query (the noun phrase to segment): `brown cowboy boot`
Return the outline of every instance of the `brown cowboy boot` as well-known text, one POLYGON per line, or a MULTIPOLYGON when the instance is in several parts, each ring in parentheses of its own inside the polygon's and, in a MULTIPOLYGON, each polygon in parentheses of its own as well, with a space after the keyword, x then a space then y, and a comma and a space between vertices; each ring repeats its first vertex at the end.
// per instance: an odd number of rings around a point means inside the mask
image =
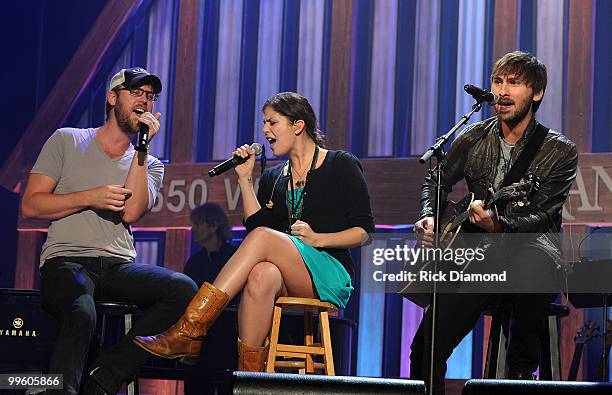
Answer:
POLYGON ((260 347, 254 347, 244 344, 238 337, 238 371, 259 372, 263 372, 268 353, 269 345, 269 340, 266 338, 264 346, 260 347))
POLYGON ((229 296, 206 281, 192 300, 179 320, 170 328, 161 334, 150 336, 137 336, 132 340, 138 346, 155 355, 170 359, 182 357, 182 362, 189 364, 195 364, 200 353, 202 339, 228 303, 229 296))

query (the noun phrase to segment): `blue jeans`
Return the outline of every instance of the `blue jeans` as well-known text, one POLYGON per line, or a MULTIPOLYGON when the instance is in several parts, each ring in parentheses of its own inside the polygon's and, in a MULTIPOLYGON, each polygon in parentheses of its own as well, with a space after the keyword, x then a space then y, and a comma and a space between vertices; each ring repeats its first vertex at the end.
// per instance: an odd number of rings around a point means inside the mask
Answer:
POLYGON ((47 259, 41 269, 41 297, 43 308, 60 322, 60 331, 54 347, 48 373, 64 374, 64 388, 61 393, 78 394, 88 349, 96 324, 95 300, 108 300, 135 304, 144 312, 134 324, 130 332, 107 352, 99 356, 88 370, 96 369, 93 379, 109 393, 116 393, 124 381, 135 373, 150 355, 132 343, 132 338, 137 335, 151 335, 164 331, 177 321, 197 290, 195 283, 187 276, 158 266, 134 263, 116 258, 98 257, 58 257, 47 259))

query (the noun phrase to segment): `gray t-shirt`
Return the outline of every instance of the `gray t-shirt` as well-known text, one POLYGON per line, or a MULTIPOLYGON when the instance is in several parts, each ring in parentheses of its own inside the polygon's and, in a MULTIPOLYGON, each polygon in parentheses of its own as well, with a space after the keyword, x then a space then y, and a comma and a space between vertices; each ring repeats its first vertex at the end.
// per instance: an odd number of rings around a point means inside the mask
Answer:
MULTIPOLYGON (((120 157, 112 159, 105 154, 96 138, 96 129, 63 128, 56 131, 46 142, 31 172, 46 175, 57 181, 53 194, 64 194, 86 190, 109 184, 124 185, 135 152, 131 144, 128 150, 120 157)), ((42 248, 41 267, 46 259, 59 256, 116 257, 134 261, 136 252, 132 233, 128 224, 122 222, 119 212, 87 208, 57 220, 51 221, 48 232, 47 239, 42 248)), ((157 158, 149 155, 147 159, 148 171, 149 209, 153 206, 163 180, 164 166, 157 158)))
POLYGON ((505 139, 500 136, 500 156, 495 177, 493 184, 495 190, 499 189, 502 183, 505 176, 511 168, 512 164, 512 155, 515 144, 511 144, 505 141, 505 139))

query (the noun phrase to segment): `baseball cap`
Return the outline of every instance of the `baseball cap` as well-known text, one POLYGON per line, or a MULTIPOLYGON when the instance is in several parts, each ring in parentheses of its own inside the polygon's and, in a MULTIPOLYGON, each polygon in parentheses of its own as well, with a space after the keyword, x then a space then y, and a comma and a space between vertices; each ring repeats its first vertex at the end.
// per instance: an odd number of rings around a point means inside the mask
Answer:
POLYGON ((151 74, 143 68, 139 67, 122 69, 111 78, 109 86, 109 90, 112 90, 121 85, 127 88, 133 88, 149 84, 153 87, 154 94, 160 93, 162 90, 162 85, 158 76, 151 74))

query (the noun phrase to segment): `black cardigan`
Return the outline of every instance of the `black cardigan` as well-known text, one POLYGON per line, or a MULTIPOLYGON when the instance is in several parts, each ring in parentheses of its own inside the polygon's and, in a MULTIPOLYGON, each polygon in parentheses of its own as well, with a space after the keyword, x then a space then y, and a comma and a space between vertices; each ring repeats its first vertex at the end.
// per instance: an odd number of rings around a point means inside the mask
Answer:
MULTIPOLYGON (((349 152, 329 150, 321 166, 308 172, 304 193, 301 220, 309 224, 313 231, 319 233, 334 233, 354 227, 361 227, 368 233, 374 233, 374 221, 370 205, 370 197, 359 160, 349 152)), ((284 167, 284 163, 264 171, 260 179, 257 197, 262 208, 243 222, 248 232, 259 226, 264 226, 283 232, 290 233, 289 213, 286 203, 286 195, 289 179, 289 175, 280 175, 284 167), (273 203, 272 209, 267 208, 266 204, 271 198, 273 203), (271 190, 278 177, 277 187, 271 190)), ((325 251, 340 261, 352 278, 354 274, 351 257, 347 249, 317 248, 321 251, 325 251)))

